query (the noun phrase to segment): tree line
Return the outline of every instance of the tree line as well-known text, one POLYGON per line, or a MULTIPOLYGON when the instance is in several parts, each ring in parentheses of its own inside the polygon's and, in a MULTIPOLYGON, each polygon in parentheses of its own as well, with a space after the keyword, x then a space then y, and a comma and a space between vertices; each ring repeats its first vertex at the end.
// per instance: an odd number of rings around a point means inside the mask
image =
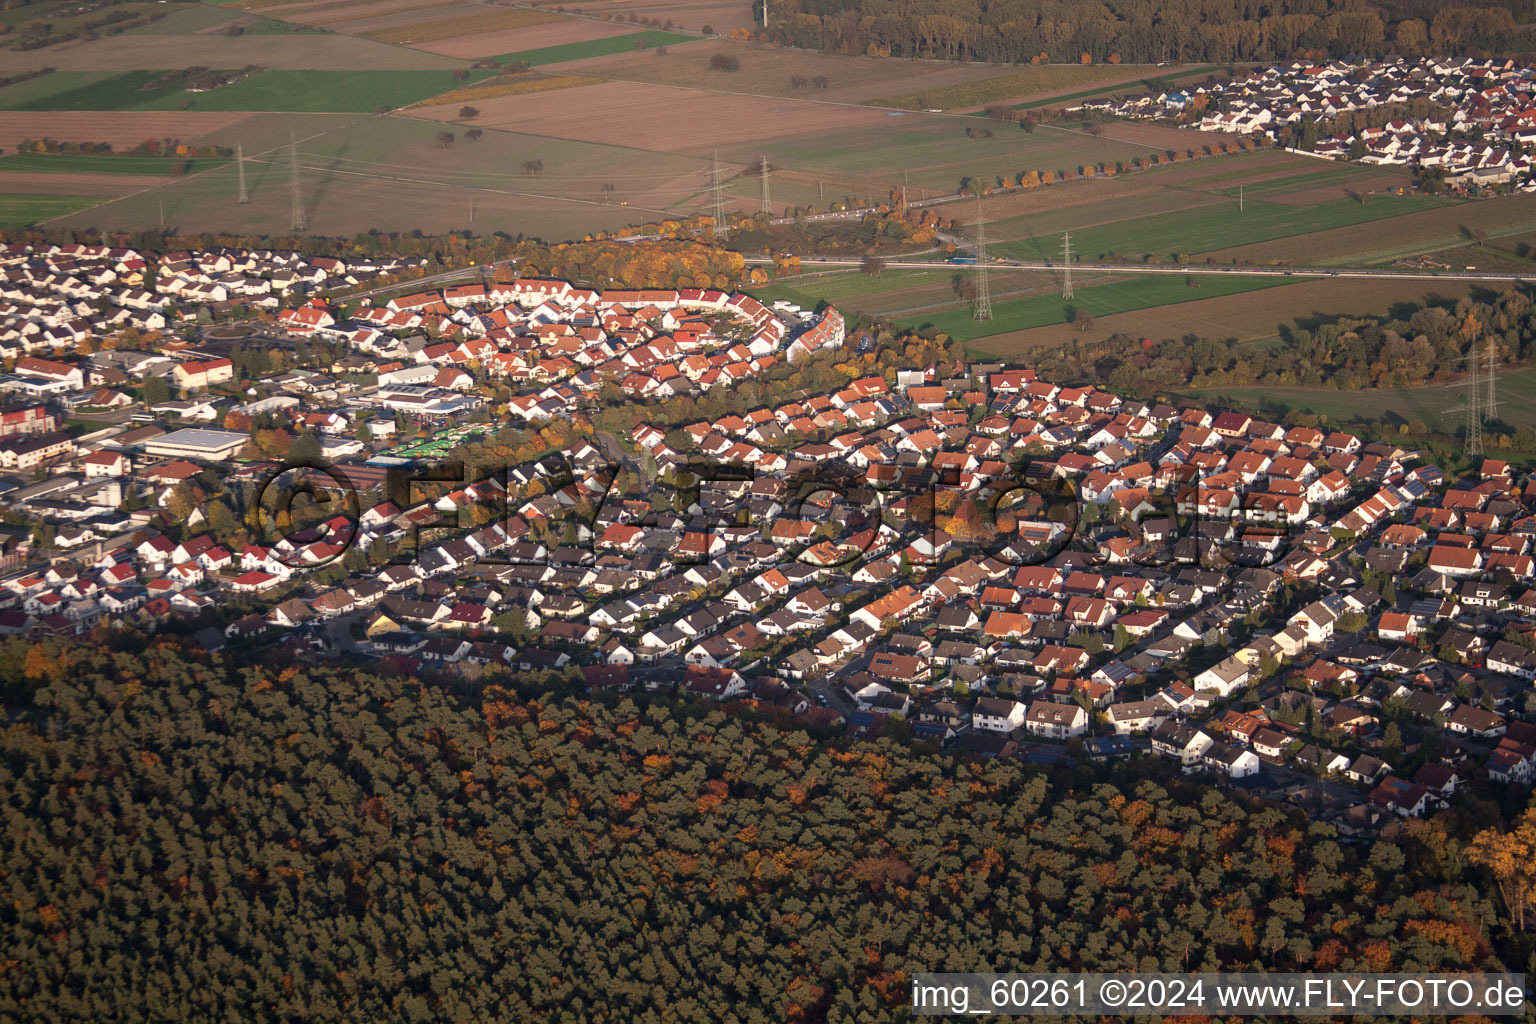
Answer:
POLYGON ((1092 3, 1057 0, 924 0, 900 4, 889 0, 788 0, 771 5, 769 29, 761 35, 774 42, 836 53, 1011 63, 1120 63, 1264 61, 1394 53, 1468 55, 1536 50, 1536 37, 1527 26, 1532 6, 1525 0, 1505 4, 1445 6, 1398 0, 1368 7, 1353 0, 1283 0, 1262 4, 1241 0, 1104 0, 1092 3))

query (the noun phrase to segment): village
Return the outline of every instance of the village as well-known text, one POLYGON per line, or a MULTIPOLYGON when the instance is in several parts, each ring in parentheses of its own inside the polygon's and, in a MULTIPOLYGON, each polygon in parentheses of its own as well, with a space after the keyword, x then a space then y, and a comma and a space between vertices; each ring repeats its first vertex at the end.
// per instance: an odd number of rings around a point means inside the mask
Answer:
POLYGON ((13 245, 1 252, 0 352, 8 362, 0 424, 0 635, 72 637, 115 623, 170 633, 211 651, 281 645, 300 658, 388 659, 417 671, 559 673, 595 693, 639 691, 751 706, 856 739, 895 735, 968 756, 1012 758, 1047 766, 1141 758, 1298 805, 1356 835, 1435 810, 1461 786, 1528 784, 1536 761, 1531 681, 1536 680, 1536 484, 1499 460, 1482 460, 1458 478, 1406 449, 1313 425, 1263 422, 1245 413, 1170 405, 1036 379, 1034 370, 991 363, 914 365, 679 426, 652 425, 674 400, 724 393, 867 343, 830 305, 818 313, 719 289, 596 290, 538 276, 456 285, 343 308, 319 292, 402 271, 405 260, 341 261, 267 251, 140 253, 101 246, 13 245), (444 477, 432 469, 506 425, 564 430, 558 451, 493 472, 444 477), (270 312, 265 343, 325 352, 330 365, 255 371, 229 341, 259 328, 212 324, 211 312, 236 295, 270 312), (308 472, 354 501, 306 516, 241 507, 250 542, 230 545, 232 497, 299 491, 287 474, 308 472), (623 438, 592 427, 596 409, 635 406, 643 420, 623 438), (260 449, 274 423, 312 440, 304 459, 260 449))
POLYGON ((1410 167, 1421 174, 1429 172, 1451 189, 1506 187, 1526 191, 1536 190, 1528 148, 1536 139, 1536 71, 1512 60, 1393 58, 1367 64, 1338 59, 1318 66, 1298 61, 1237 75, 1227 81, 1122 100, 1087 101, 1073 110, 1091 110, 1139 120, 1169 120, 1198 131, 1257 136, 1321 158, 1410 167))

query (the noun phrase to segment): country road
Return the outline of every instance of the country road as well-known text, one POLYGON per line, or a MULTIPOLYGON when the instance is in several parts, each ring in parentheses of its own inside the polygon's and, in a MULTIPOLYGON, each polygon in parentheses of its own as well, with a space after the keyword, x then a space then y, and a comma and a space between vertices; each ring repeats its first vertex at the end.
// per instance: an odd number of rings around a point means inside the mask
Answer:
MULTIPOLYGON (((1330 268, 1295 266, 1231 266, 1153 265, 1134 263, 1074 263, 1071 268, 1074 275, 1090 274, 1140 275, 1348 278, 1378 280, 1436 280, 1468 282, 1536 283, 1536 275, 1484 272, 1439 272, 1369 268, 1330 268)), ((1060 272, 1064 265, 1053 261, 1028 261, 997 258, 987 262, 992 269, 1060 272)), ((937 261, 881 259, 885 269, 953 269, 959 271, 975 267, 975 263, 960 264, 937 261)), ((801 266, 856 268, 863 265, 863 259, 823 257, 801 257, 801 266)), ((748 265, 774 265, 772 257, 744 257, 748 265)))

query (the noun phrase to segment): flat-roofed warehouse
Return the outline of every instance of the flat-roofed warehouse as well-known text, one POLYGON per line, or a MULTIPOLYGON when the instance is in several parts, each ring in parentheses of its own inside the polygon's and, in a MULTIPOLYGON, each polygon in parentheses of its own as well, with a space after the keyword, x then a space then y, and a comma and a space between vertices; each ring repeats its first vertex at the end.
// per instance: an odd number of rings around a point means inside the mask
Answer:
POLYGON ((157 456, 197 459, 205 461, 222 461, 238 453, 251 440, 247 434, 217 429, 186 428, 156 437, 146 442, 143 449, 146 453, 157 456))

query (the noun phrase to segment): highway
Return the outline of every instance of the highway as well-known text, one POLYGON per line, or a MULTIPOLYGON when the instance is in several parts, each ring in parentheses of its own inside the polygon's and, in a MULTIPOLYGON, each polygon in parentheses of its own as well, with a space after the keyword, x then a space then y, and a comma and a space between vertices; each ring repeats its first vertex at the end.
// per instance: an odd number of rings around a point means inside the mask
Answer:
MULTIPOLYGON (((1467 271, 1430 271, 1403 269, 1306 267, 1302 266, 1239 266, 1124 263, 1075 263, 1071 264, 1073 274, 1216 276, 1286 277, 1307 278, 1348 278, 1378 280, 1433 280, 1519 284, 1536 282, 1536 275, 1467 271)), ((885 269, 952 269, 962 271, 976 267, 974 262, 961 264, 929 260, 882 259, 885 269)), ((1063 264, 1053 261, 1029 261, 997 258, 987 261, 990 268, 1029 271, 1062 272, 1063 264)), ((864 261, 858 258, 801 257, 801 267, 859 268, 864 261)), ((748 265, 774 265, 773 258, 749 256, 744 259, 748 265)))

